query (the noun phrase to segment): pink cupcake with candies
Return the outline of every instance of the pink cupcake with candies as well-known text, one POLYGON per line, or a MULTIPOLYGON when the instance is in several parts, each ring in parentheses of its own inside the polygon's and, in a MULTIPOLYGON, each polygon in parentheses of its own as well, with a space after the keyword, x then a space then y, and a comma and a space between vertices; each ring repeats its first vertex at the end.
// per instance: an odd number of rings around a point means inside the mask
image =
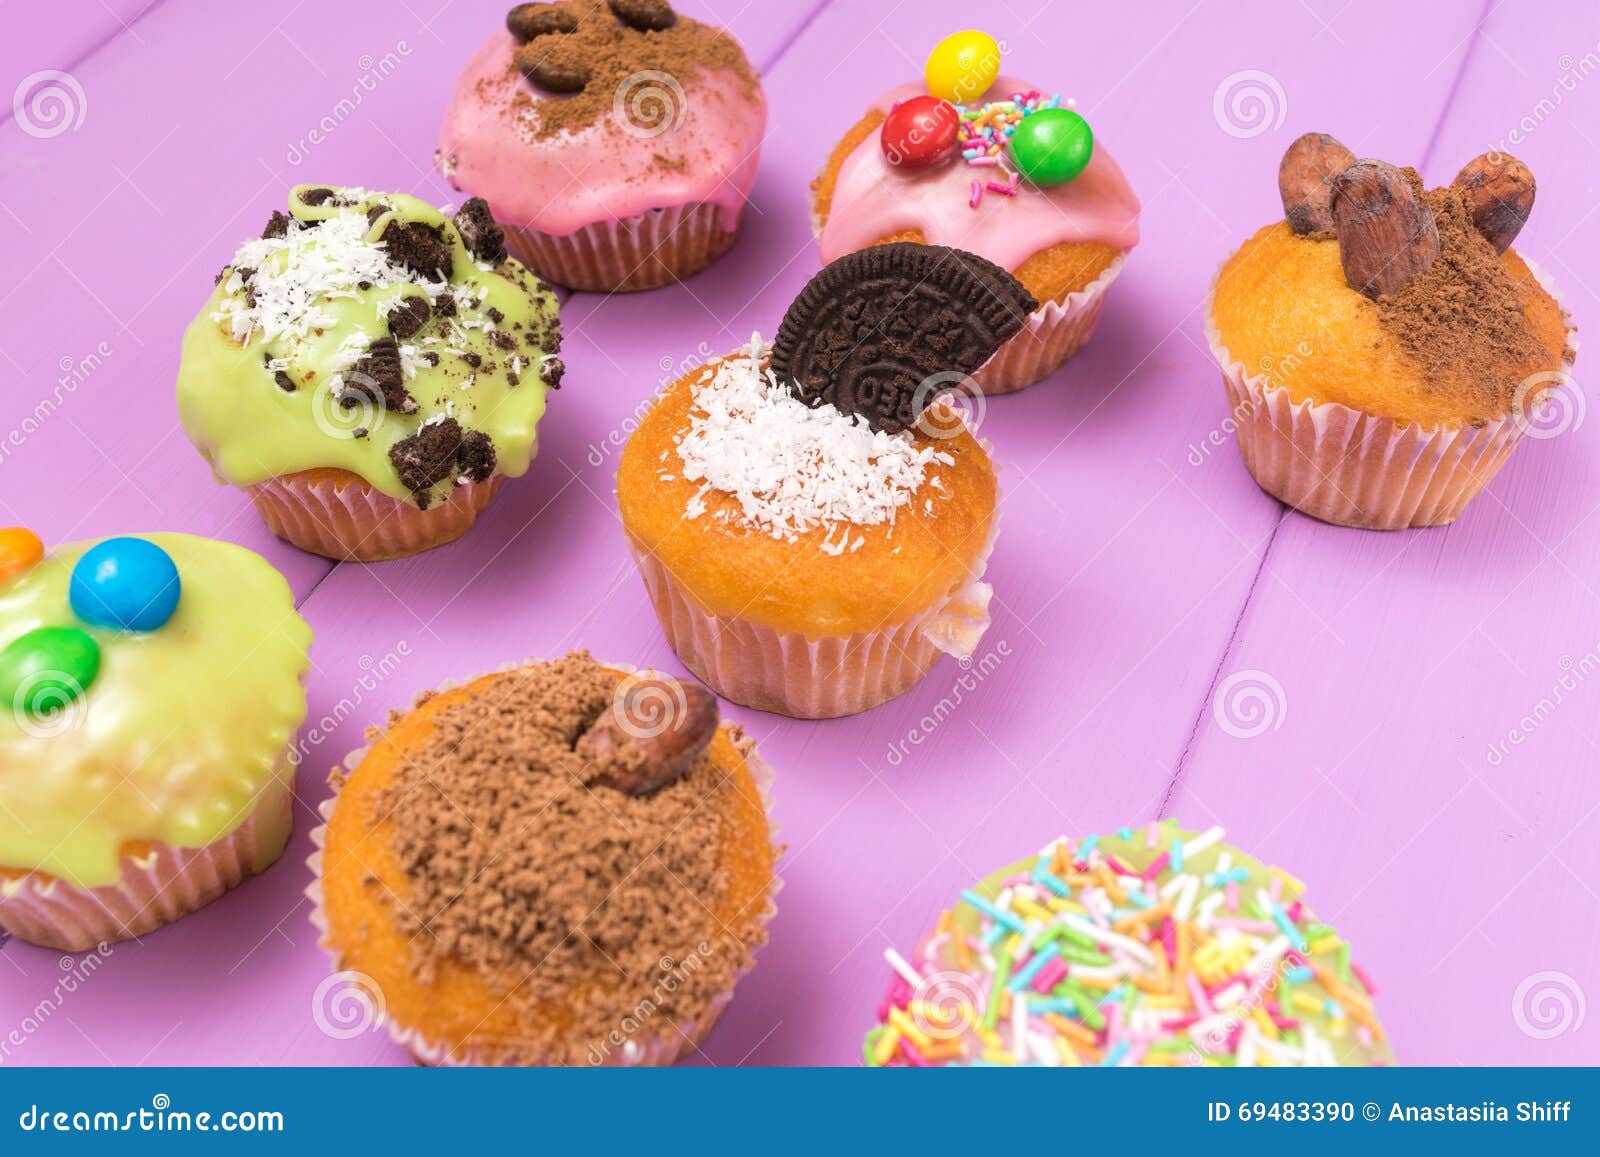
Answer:
POLYGON ((823 262, 877 244, 910 241, 971 251, 1011 272, 1040 304, 1024 327, 965 383, 969 392, 1004 393, 1019 390, 1053 373, 1091 337, 1107 292, 1139 239, 1140 204, 1121 169, 1067 97, 1000 72, 1001 46, 982 31, 962 31, 941 40, 927 60, 924 82, 899 85, 882 94, 840 140, 812 185, 813 219, 823 262))
POLYGON ((767 111, 760 80, 731 34, 678 14, 666 0, 564 0, 518 5, 466 66, 447 109, 434 163, 454 188, 487 201, 512 253, 539 276, 569 288, 603 292, 646 290, 686 278, 712 263, 732 246, 757 168, 767 111))

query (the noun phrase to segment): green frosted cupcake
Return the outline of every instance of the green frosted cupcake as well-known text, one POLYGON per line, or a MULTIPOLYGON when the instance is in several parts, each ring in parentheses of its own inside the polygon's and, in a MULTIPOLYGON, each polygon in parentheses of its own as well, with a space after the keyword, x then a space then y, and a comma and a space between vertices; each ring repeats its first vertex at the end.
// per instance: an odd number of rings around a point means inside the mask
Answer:
POLYGON ((536 426, 563 372, 558 304, 553 293, 506 252, 503 235, 483 201, 474 198, 451 216, 411 196, 307 184, 291 190, 287 214, 275 211, 261 236, 241 244, 185 336, 176 392, 185 430, 222 482, 246 489, 273 533, 303 549, 337 559, 371 561, 407 555, 454 540, 466 531, 505 478, 523 475, 537 451, 536 426))

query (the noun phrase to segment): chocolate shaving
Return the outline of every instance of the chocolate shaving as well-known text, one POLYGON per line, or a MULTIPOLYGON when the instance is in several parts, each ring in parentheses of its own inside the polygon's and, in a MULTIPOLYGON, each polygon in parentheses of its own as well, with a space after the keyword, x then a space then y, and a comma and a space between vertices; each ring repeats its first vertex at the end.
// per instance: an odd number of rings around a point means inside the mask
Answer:
POLYGON ((274 210, 261 234, 262 239, 281 239, 287 236, 289 224, 291 219, 288 215, 278 210, 274 210))
POLYGON ((474 482, 486 481, 494 472, 497 462, 497 455, 491 438, 483 432, 470 430, 463 434, 457 456, 457 465, 462 475, 474 482))

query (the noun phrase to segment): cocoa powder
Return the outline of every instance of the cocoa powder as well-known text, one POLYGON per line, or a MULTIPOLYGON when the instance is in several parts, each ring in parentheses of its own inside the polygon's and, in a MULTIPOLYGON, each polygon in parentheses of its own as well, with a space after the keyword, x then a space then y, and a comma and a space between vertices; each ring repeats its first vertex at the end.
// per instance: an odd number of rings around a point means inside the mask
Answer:
MULTIPOLYGON (((611 112, 620 98, 625 106, 630 95, 647 104, 638 113, 645 118, 664 116, 669 124, 678 113, 669 102, 691 99, 695 71, 730 72, 739 79, 738 99, 754 100, 758 81, 737 41, 728 33, 680 15, 670 27, 645 31, 624 24, 602 0, 563 0, 548 7, 566 12, 577 21, 573 32, 537 35, 517 47, 510 74, 583 76, 581 87, 570 95, 558 96, 540 90, 536 97, 520 90, 513 100, 513 114, 528 122, 535 139, 583 130, 611 112), (649 93, 641 94, 638 87, 623 89, 624 82, 639 73, 665 73, 684 91, 676 95, 664 81, 655 81, 649 93)), ((653 118, 644 128, 656 127, 653 118)))
MULTIPOLYGON (((704 1015, 712 998, 729 986, 764 938, 752 912, 741 913, 730 928, 719 920, 729 885, 721 823, 736 785, 704 754, 679 778, 649 795, 630 795, 600 784, 627 769, 587 760, 573 750, 578 739, 613 702, 618 680, 583 652, 556 661, 525 665, 437 714, 429 741, 410 755, 382 796, 379 811, 411 889, 392 909, 401 931, 412 939, 414 972, 427 984, 445 959, 473 967, 520 1015, 526 1036, 513 1043, 519 1056, 539 1049, 557 1063, 583 1063, 590 1046, 607 1039, 648 1000, 652 1015, 678 1025, 704 1015), (677 963, 696 959, 693 971, 677 963)), ((636 759, 638 750, 624 744, 617 759, 636 759)))
POLYGON ((1378 301, 1380 319, 1420 365, 1427 388, 1456 393, 1476 418, 1491 418, 1507 412, 1519 383, 1534 371, 1555 369, 1549 352, 1527 319, 1517 287, 1490 243, 1477 231, 1461 188, 1447 187, 1427 191, 1423 197, 1437 224, 1440 252, 1433 265, 1378 301))

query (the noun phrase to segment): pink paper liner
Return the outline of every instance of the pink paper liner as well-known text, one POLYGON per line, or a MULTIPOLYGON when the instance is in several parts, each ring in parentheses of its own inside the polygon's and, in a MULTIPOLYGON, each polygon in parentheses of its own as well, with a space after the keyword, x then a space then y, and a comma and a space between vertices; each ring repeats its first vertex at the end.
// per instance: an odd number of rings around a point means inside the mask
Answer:
MULTIPOLYGON (((727 988, 711 998, 704 1014, 695 1020, 661 1027, 675 1035, 671 1039, 645 1027, 622 1044, 607 1052, 601 1067, 669 1066, 703 1042, 731 1001, 737 984, 753 967, 753 963, 735 975, 727 988)), ((380 1018, 392 1040, 409 1051, 419 1064, 442 1067, 511 1065, 539 1068, 553 1064, 549 1054, 532 1053, 513 1062, 504 1059, 504 1042, 496 1042, 496 1050, 491 1053, 430 1041, 421 1032, 398 1024, 382 1010, 372 1009, 368 987, 376 984, 366 976, 364 984, 350 986, 349 993, 366 1004, 375 1024, 380 1018)), ((303 893, 312 901, 311 921, 318 932, 318 944, 329 957, 335 974, 346 971, 345 959, 330 942, 322 882, 327 826, 336 809, 337 793, 318 805, 324 822, 310 833, 315 850, 306 861, 314 877, 303 893)), ((756 752, 754 743, 736 724, 722 724, 741 753, 768 818, 768 836, 774 849, 780 849, 779 829, 772 819, 772 789, 776 776, 770 765, 756 752)), ((765 929, 777 913, 776 898, 784 884, 775 870, 764 908, 755 918, 758 926, 765 929)), ((488 671, 462 680, 451 680, 413 698, 411 708, 418 706, 425 695, 442 693, 475 681, 488 671)), ((660 673, 628 664, 601 661, 601 666, 651 678, 660 673)), ((341 765, 346 770, 357 768, 371 746, 365 745, 347 754, 341 765)), ((508 663, 496 669, 496 673, 515 669, 522 664, 508 663)))
POLYGON ((743 705, 802 719, 830 718, 860 713, 901 695, 921 680, 943 652, 962 659, 970 656, 989 624, 988 606, 993 588, 981 581, 998 532, 1000 518, 998 498, 986 539, 962 585, 937 606, 900 624, 845 637, 810 638, 800 633, 786 633, 746 617, 718 615, 704 610, 662 563, 629 535, 627 541, 669 643, 685 666, 722 697, 743 705))
POLYGON ((466 482, 456 486, 444 502, 438 502, 425 511, 406 500, 394 498, 358 479, 309 478, 306 474, 290 474, 252 485, 246 491, 271 532, 300 549, 339 561, 375 562, 404 557, 451 542, 463 535, 490 502, 504 479, 497 473, 484 482, 466 482))
POLYGON ((1107 289, 1121 271, 1126 261, 1126 254, 1117 257, 1091 284, 1059 301, 1047 302, 1030 314, 1022 330, 1010 338, 972 377, 985 397, 1016 392, 1047 377, 1067 361, 1092 337, 1102 310, 1107 289))
POLYGON ((650 211, 621 221, 602 221, 562 236, 523 227, 503 226, 509 252, 542 279, 576 290, 603 292, 644 291, 682 280, 707 267, 730 248, 738 233, 721 228, 722 209, 714 204, 700 203, 650 211))
MULTIPOLYGON (((1357 528, 1389 530, 1451 523, 1498 472, 1527 428, 1525 416, 1515 413, 1477 427, 1425 427, 1368 414, 1336 402, 1296 401, 1288 389, 1273 384, 1265 375, 1253 374, 1223 346, 1212 312, 1215 285, 1206 300, 1207 338, 1220 368, 1240 451, 1248 470, 1264 491, 1303 513, 1329 523, 1357 528)), ((1526 262, 1539 284, 1559 302, 1559 294, 1543 271, 1526 262)), ((1568 350, 1576 349, 1576 333, 1569 330, 1568 350)))
POLYGON ((199 849, 187 849, 156 843, 146 855, 125 858, 121 879, 115 884, 89 888, 77 887, 55 877, 26 876, 0 884, 0 926, 21 941, 63 951, 80 952, 147 934, 204 907, 251 876, 266 870, 280 857, 292 826, 292 785, 286 752, 279 771, 247 817, 233 832, 199 849), (257 822, 264 809, 277 809, 282 818, 274 822, 257 822))

